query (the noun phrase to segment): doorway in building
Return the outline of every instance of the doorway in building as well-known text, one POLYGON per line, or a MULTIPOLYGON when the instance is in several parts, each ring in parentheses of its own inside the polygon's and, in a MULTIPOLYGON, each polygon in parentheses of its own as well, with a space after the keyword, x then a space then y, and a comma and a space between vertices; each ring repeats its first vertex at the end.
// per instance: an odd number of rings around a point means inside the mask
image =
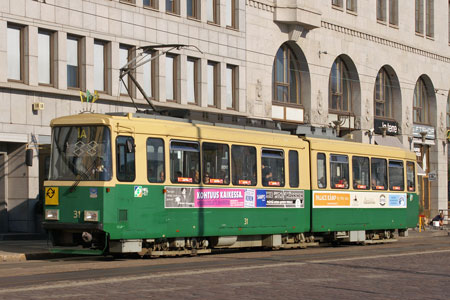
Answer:
POLYGON ((429 146, 422 144, 415 144, 414 149, 417 155, 417 162, 419 166, 424 170, 425 175, 421 177, 421 181, 419 178, 419 184, 418 189, 420 196, 420 213, 424 215, 428 218, 430 218, 431 209, 430 202, 430 192, 429 169, 429 146))

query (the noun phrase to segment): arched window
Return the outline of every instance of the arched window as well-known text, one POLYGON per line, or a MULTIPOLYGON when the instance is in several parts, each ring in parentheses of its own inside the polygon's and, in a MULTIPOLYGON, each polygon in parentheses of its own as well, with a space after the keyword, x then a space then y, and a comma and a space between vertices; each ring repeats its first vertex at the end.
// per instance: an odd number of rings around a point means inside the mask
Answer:
POLYGON ((448 99, 447 97, 446 113, 446 124, 447 128, 450 128, 450 92, 449 90, 448 99))
POLYGON ((428 93, 427 88, 423 79, 424 78, 420 78, 416 84, 414 92, 413 109, 413 122, 423 124, 429 124, 429 106, 428 93))
POLYGON ((352 108, 351 106, 352 92, 352 85, 351 80, 349 74, 349 70, 345 62, 341 58, 337 58, 333 64, 331 71, 329 83, 329 109, 332 110, 346 112, 351 112, 352 108))
POLYGON ((284 44, 278 49, 273 68, 273 101, 284 103, 301 105, 301 74, 300 63, 297 57, 288 44, 284 44))
POLYGON ((392 104, 393 86, 390 78, 385 68, 382 68, 379 72, 376 79, 374 97, 374 106, 375 116, 380 117, 388 118, 392 118, 392 104))

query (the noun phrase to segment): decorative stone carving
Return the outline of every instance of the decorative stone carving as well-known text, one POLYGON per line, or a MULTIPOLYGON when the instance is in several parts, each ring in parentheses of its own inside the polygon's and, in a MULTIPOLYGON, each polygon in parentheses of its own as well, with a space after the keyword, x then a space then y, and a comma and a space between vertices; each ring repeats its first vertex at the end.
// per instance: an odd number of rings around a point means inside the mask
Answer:
POLYGON ((295 41, 298 41, 300 38, 301 37, 305 38, 309 30, 300 25, 290 25, 289 28, 289 36, 288 34, 289 40, 295 41))
POLYGON ((445 133, 444 132, 446 128, 444 125, 444 119, 443 112, 441 112, 440 115, 439 129, 441 133, 445 133))
POLYGON ((323 114, 324 110, 323 105, 323 98, 320 90, 319 89, 317 96, 317 112, 319 116, 323 114))
POLYGON ((354 124, 354 129, 356 130, 360 130, 361 128, 361 117, 355 117, 354 124))
POLYGON ((405 110, 405 125, 408 129, 409 128, 411 124, 410 123, 410 109, 408 105, 405 110))
POLYGON ((260 79, 257 79, 256 86, 256 99, 260 101, 261 101, 262 93, 262 83, 260 79))
POLYGON ((365 105, 365 109, 366 121, 370 123, 371 119, 370 108, 370 103, 368 98, 366 98, 365 105))

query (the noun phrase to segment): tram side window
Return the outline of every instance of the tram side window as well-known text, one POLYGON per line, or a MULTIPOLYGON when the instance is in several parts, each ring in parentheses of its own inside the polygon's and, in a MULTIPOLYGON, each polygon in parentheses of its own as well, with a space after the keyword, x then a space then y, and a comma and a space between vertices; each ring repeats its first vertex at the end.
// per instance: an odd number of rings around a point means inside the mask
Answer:
POLYGON ((290 149, 289 154, 289 183, 290 187, 294 188, 299 186, 299 169, 298 152, 290 149))
POLYGON ((200 183, 200 155, 199 146, 197 142, 182 141, 171 141, 170 148, 170 177, 172 183, 200 183))
POLYGON ((234 185, 238 185, 255 186, 257 181, 256 170, 256 147, 232 145, 232 182, 234 185))
POLYGON ((379 190, 387 190, 387 163, 385 159, 373 158, 371 160, 371 181, 372 189, 379 190))
POLYGON ((404 168, 403 161, 391 160, 389 160, 389 189, 395 191, 403 191, 404 189, 404 168))
POLYGON ((132 137, 122 136, 118 136, 116 140, 117 164, 117 179, 120 181, 135 181, 135 161, 134 140, 132 137))
POLYGON ((415 191, 415 163, 413 162, 408 161, 407 164, 407 183, 408 191, 412 192, 415 191))
POLYGON ((229 185, 229 146, 225 144, 207 143, 206 142, 202 144, 203 174, 203 184, 208 184, 229 185))
POLYGON ((318 153, 317 156, 317 184, 319 188, 326 188, 327 184, 326 173, 326 157, 324 153, 318 153))
POLYGON ((270 149, 263 149, 261 155, 262 182, 263 186, 277 186, 277 187, 285 185, 284 157, 284 153, 282 150, 270 149))
POLYGON ((147 171, 148 181, 154 183, 161 183, 165 181, 164 153, 164 142, 162 139, 148 138, 146 146, 147 148, 147 171))
POLYGON ((349 163, 347 155, 336 155, 330 154, 330 179, 332 188, 341 189, 348 189, 349 177, 349 163))
POLYGON ((356 189, 360 189, 365 190, 370 189, 370 169, 369 158, 367 157, 363 157, 353 156, 352 160, 353 178, 353 188, 356 189))

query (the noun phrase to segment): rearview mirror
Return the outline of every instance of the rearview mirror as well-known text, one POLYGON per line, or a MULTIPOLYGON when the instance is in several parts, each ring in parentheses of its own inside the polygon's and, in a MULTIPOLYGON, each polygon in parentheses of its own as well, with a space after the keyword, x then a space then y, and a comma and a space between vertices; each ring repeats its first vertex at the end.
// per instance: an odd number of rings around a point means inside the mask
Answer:
POLYGON ((33 149, 26 149, 25 158, 25 164, 29 167, 33 166, 32 165, 33 159, 33 149))
POLYGON ((127 139, 126 141, 126 145, 127 151, 128 153, 132 153, 134 152, 135 144, 134 144, 132 139, 127 139))

